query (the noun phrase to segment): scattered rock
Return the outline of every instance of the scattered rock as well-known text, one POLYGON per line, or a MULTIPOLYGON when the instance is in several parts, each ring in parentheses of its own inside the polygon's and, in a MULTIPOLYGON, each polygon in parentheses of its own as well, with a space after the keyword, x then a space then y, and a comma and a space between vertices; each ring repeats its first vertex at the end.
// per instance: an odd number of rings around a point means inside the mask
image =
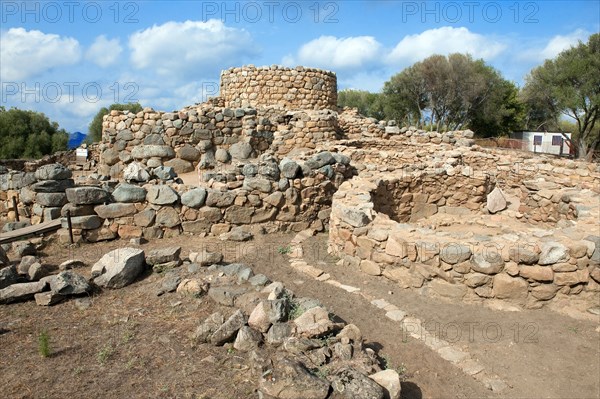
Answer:
POLYGON ((233 241, 240 242, 247 241, 253 238, 253 234, 242 229, 242 228, 238 227, 233 229, 230 232, 221 234, 219 238, 224 241, 233 241))
POLYGON ((304 365, 298 361, 291 358, 284 357, 280 360, 274 360, 272 368, 263 373, 262 377, 259 382, 259 390, 264 394, 274 398, 305 399, 324 399, 329 395, 330 385, 327 381, 316 376, 306 369, 304 365))
POLYGON ((261 333, 248 326, 242 326, 238 332, 235 340, 233 346, 236 349, 240 351, 245 352, 253 350, 259 347, 263 340, 261 333))
POLYGON ((338 392, 342 394, 344 398, 353 399, 384 399, 384 389, 376 382, 355 369, 346 367, 338 371, 332 378, 332 386, 335 392, 338 392))
POLYGON ((33 298, 35 294, 43 291, 47 287, 47 282, 43 281, 37 281, 39 282, 21 283, 13 284, 4 288, 0 290, 0 304, 6 304, 19 301, 27 300, 33 298))
POLYGON ((16 271, 14 266, 7 266, 0 269, 0 290, 14 284, 18 283, 19 279, 19 276, 16 271))
POLYGON ((247 320, 241 310, 238 310, 228 319, 210 336, 209 340, 212 345, 220 346, 228 342, 232 341, 239 329, 245 325, 247 320))
POLYGON ((299 334, 308 338, 317 337, 329 334, 342 329, 344 324, 339 323, 335 323, 330 320, 328 312, 324 308, 316 307, 308 310, 294 320, 293 321, 299 334))
POLYGON ((92 268, 92 275, 96 284, 102 287, 109 288, 121 288, 130 284, 140 275, 144 268, 144 251, 136 248, 121 248, 112 251, 104 255, 92 268))
POLYGON ((506 199, 501 189, 497 187, 487 195, 487 204, 486 206, 489 212, 493 214, 501 211, 507 208, 507 204, 506 199))

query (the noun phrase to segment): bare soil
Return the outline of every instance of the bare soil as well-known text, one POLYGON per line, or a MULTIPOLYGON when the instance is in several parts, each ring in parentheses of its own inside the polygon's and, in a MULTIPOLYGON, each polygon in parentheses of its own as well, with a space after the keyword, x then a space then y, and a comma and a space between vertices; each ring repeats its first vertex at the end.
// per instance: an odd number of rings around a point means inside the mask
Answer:
MULTIPOLYGON (((391 366, 403 373, 403 398, 600 398, 600 340, 597 321, 579 320, 547 310, 508 312, 492 310, 476 304, 451 303, 421 295, 417 291, 401 289, 385 278, 367 276, 359 271, 341 267, 326 252, 326 234, 311 238, 304 244, 305 260, 325 270, 340 282, 358 287, 375 297, 383 298, 424 321, 428 329, 465 350, 508 383, 512 388, 499 395, 488 390, 480 383, 440 357, 418 340, 411 338, 364 299, 298 273, 290 267, 284 249, 294 236, 290 234, 274 234, 257 237, 250 243, 225 243, 213 238, 181 237, 153 241, 142 246, 146 250, 176 245, 183 246, 183 256, 203 248, 222 251, 227 262, 242 261, 274 280, 281 281, 298 295, 316 298, 347 322, 357 324, 370 346, 380 350, 391 366)), ((0 306, 0 383, 6 398, 121 397, 144 398, 256 398, 256 382, 249 378, 246 357, 222 347, 194 343, 190 336, 199 322, 220 307, 207 298, 197 299, 173 293, 157 297, 155 292, 162 275, 148 273, 132 285, 119 290, 108 290, 92 296, 90 308, 80 309, 75 299, 50 307, 41 307, 32 302, 0 306), (38 340, 41 331, 47 331, 52 355, 46 359, 39 355, 38 340)), ((79 258, 91 265, 110 249, 130 245, 126 240, 70 248, 53 243, 43 250, 46 263, 57 265, 66 259, 79 258)), ((90 272, 88 267, 76 270, 85 275, 90 272)))

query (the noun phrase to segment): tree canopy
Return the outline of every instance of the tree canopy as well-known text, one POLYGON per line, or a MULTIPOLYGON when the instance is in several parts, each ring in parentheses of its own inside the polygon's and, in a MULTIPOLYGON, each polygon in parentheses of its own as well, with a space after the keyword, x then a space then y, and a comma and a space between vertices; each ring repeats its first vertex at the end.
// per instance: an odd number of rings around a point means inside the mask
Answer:
POLYGON ((102 127, 103 117, 113 110, 128 110, 134 113, 142 112, 142 106, 138 103, 128 103, 124 104, 114 103, 107 108, 103 106, 94 117, 88 128, 88 141, 97 142, 101 140, 102 136, 102 127))
POLYGON ((600 33, 591 35, 587 43, 581 43, 562 52, 554 59, 546 60, 543 65, 533 69, 527 77, 526 82, 522 95, 523 100, 527 105, 527 127, 537 130, 542 129, 548 130, 560 128, 560 119, 565 116, 575 121, 577 128, 574 135, 574 140, 579 157, 591 158, 593 152, 600 150, 600 129, 598 129, 598 121, 600 114, 600 33))
POLYGON ((438 130, 453 130, 470 127, 482 136, 490 136, 508 133, 520 124, 522 108, 517 98, 518 90, 513 83, 502 78, 501 74, 482 60, 473 60, 470 55, 454 53, 447 56, 434 55, 405 69, 385 83, 383 91, 385 115, 409 124, 423 125, 428 124, 438 130))
POLYGON ((383 119, 386 117, 381 100, 381 95, 378 93, 373 93, 362 90, 345 89, 340 91, 338 94, 338 107, 350 107, 357 108, 360 114, 378 119, 383 119))
POLYGON ((6 111, 5 107, 0 106, 0 158, 10 159, 19 158, 39 158, 44 155, 51 154, 57 151, 62 151, 67 149, 69 136, 67 132, 59 127, 58 123, 50 121, 47 116, 42 113, 28 110, 23 110, 16 108, 12 108, 6 111))

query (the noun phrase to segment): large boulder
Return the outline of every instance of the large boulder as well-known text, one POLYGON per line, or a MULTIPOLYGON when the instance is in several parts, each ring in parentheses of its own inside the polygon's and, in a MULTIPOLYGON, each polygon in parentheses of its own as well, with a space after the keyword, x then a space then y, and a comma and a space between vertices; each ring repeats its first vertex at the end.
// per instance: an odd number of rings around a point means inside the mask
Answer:
POLYGON ((39 205, 46 207, 61 207, 68 202, 68 198, 66 194, 62 192, 50 193, 42 192, 38 192, 35 197, 35 202, 39 205))
POLYGON ((66 190, 66 194, 68 202, 78 205, 97 204, 101 204, 109 201, 109 193, 106 191, 98 187, 81 187, 71 188, 66 190))
POLYGON ((142 187, 137 186, 125 183, 120 183, 115 189, 112 194, 113 197, 116 202, 129 203, 144 202, 147 194, 146 190, 142 187))
POLYGON ((56 163, 40 166, 35 172, 35 176, 37 180, 63 180, 71 178, 72 174, 71 170, 61 164, 56 163))
POLYGON ((145 260, 144 251, 137 248, 129 248, 127 247, 114 250, 104 255, 92 268, 92 275, 96 284, 102 287, 109 288, 121 288, 130 284, 141 274, 144 269, 145 260))

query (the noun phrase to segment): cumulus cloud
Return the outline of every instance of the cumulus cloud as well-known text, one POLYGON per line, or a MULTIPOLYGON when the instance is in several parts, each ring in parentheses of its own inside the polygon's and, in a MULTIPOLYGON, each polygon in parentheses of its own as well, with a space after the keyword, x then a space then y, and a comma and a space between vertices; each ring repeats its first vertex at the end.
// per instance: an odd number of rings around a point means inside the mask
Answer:
POLYGON ((561 52, 573 46, 577 45, 578 41, 586 41, 589 34, 586 30, 578 29, 570 34, 564 35, 557 35, 552 38, 547 44, 544 49, 539 52, 539 58, 543 60, 548 59, 554 58, 561 52))
POLYGON ((405 36, 395 47, 387 57, 387 61, 392 64, 397 64, 408 65, 424 59, 433 54, 469 53, 476 58, 482 58, 488 60, 495 58, 506 49, 506 45, 500 42, 476 33, 470 31, 464 27, 457 28, 451 27, 442 27, 439 28, 427 30, 419 34, 405 36))
POLYGON ((319 67, 331 69, 352 69, 363 68, 376 62, 381 50, 381 45, 374 37, 368 36, 359 36, 355 37, 339 38, 332 36, 322 36, 302 45, 296 56, 288 56, 283 59, 283 64, 290 65, 297 63, 302 65, 319 67))
POLYGON ((114 64, 122 52, 123 49, 118 38, 109 40, 105 35, 99 35, 95 40, 86 53, 86 58, 99 66, 104 68, 114 64))
POLYGON ((81 57, 81 51, 79 43, 75 38, 64 37, 54 34, 47 34, 37 30, 27 30, 23 28, 12 28, 0 34, 0 77, 5 81, 23 80, 42 73, 56 67, 71 65, 77 63, 81 57))
POLYGON ((258 50, 250 34, 246 30, 228 27, 218 20, 204 21, 189 21, 177 22, 172 21, 136 32, 129 37, 129 46, 132 51, 131 60, 134 67, 140 69, 153 69, 160 75, 177 74, 185 76, 200 76, 215 73, 226 67, 242 64, 244 59, 257 54, 258 50))

